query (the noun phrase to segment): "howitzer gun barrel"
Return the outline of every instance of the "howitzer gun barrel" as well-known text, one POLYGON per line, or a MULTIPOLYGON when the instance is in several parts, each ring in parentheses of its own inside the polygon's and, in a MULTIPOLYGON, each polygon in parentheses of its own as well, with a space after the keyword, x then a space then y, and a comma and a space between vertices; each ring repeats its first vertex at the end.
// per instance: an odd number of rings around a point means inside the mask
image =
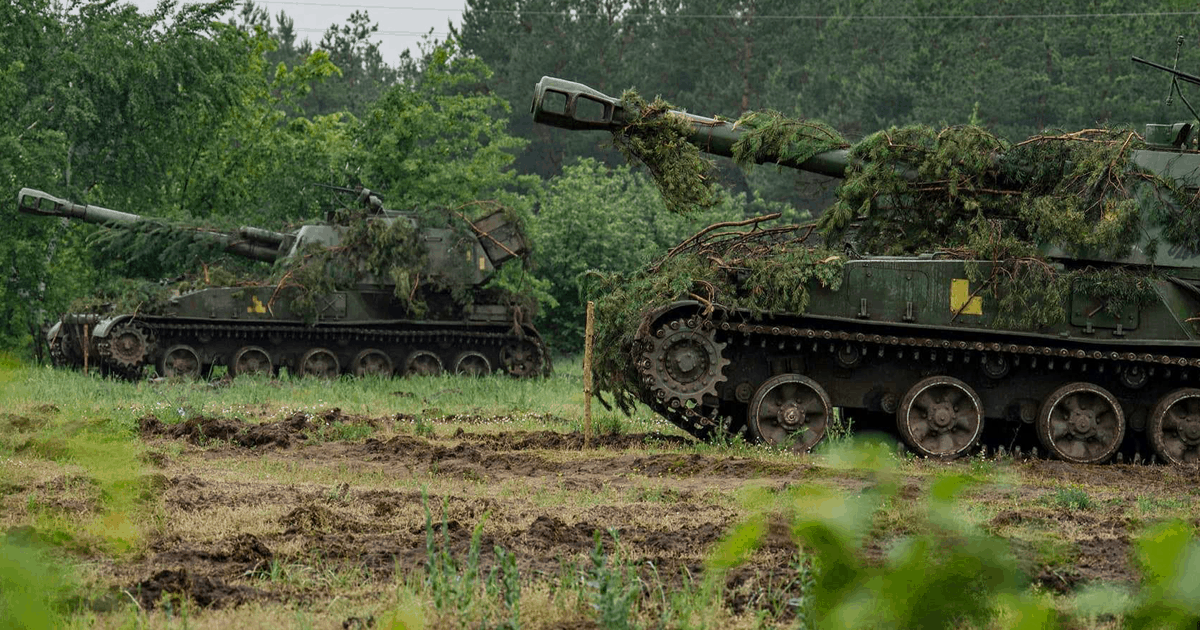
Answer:
POLYGON ((244 226, 239 228, 238 233, 245 240, 265 245, 273 246, 277 248, 284 243, 288 235, 260 228, 244 226))
MULTIPOLYGON (((74 203, 34 189, 22 188, 18 195, 18 210, 23 213, 45 216, 54 216, 80 220, 84 222, 105 225, 123 224, 130 225, 153 220, 134 214, 117 211, 97 206, 74 203)), ((222 247, 225 252, 242 257, 269 262, 273 262, 282 256, 290 239, 290 235, 254 227, 241 227, 236 236, 228 233, 198 230, 194 232, 222 247)))
MULTIPOLYGON (((637 118, 639 112, 633 111, 631 105, 582 84, 545 76, 536 85, 531 109, 535 122, 567 129, 617 131, 637 118)), ((688 141, 707 153, 732 157, 734 145, 745 132, 729 121, 699 116, 671 109, 667 114, 685 121, 691 129, 688 141)), ((800 162, 783 158, 776 160, 760 157, 759 162, 772 161, 784 166, 840 178, 844 176, 849 163, 848 150, 838 149, 820 153, 800 162)))
POLYGON ((23 188, 18 195, 18 210, 23 213, 47 216, 56 216, 77 219, 90 223, 104 224, 109 223, 136 223, 143 218, 138 215, 113 210, 101 207, 74 203, 33 189, 23 188))

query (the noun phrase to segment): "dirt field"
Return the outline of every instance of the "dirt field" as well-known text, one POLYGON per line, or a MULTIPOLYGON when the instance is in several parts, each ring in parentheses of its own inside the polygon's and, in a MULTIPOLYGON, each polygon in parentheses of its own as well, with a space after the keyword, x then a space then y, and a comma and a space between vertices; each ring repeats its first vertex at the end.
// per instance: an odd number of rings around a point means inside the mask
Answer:
MULTIPOLYGON (((799 623, 806 595, 805 564, 786 515, 756 506, 750 496, 780 497, 799 487, 817 487, 849 498, 870 490, 879 480, 865 471, 831 465, 823 456, 791 457, 744 446, 698 447, 685 437, 655 433, 599 436, 588 442, 550 415, 544 431, 507 430, 511 417, 456 416, 433 421, 403 414, 374 418, 344 414, 336 409, 313 414, 298 412, 280 421, 201 416, 170 425, 148 415, 139 420, 142 439, 147 443, 148 491, 160 506, 144 551, 117 560, 98 553, 87 560, 102 594, 85 605, 101 625, 122 625, 132 612, 169 626, 185 608, 191 627, 251 626, 366 627, 405 607, 430 628, 464 618, 462 609, 437 609, 424 600, 431 552, 449 552, 462 576, 476 535, 480 576, 498 567, 497 547, 513 555, 521 584, 521 626, 537 628, 603 627, 596 603, 597 558, 607 558, 610 571, 632 586, 636 625, 654 625, 670 616, 706 615, 712 627, 791 627, 799 623), (679 610, 677 594, 700 598, 706 574, 712 580, 714 548, 753 513, 766 514, 764 534, 749 556, 721 574, 716 602, 692 612, 679 610)), ((946 463, 896 458, 899 491, 873 514, 861 548, 867 565, 883 563, 896 541, 924 530, 925 495, 932 481, 953 472, 974 482, 955 514, 984 533, 1006 540, 1032 593, 1074 618, 1067 628, 1111 625, 1112 615, 1079 616, 1072 608, 1075 595, 1097 584, 1136 586, 1140 580, 1133 544, 1145 525, 1168 516, 1196 522, 1197 472, 1146 465, 1081 466, 1005 456, 946 463)), ((13 517, 35 502, 67 516, 88 514, 98 500, 92 480, 68 474, 6 491, 3 506, 13 517)))

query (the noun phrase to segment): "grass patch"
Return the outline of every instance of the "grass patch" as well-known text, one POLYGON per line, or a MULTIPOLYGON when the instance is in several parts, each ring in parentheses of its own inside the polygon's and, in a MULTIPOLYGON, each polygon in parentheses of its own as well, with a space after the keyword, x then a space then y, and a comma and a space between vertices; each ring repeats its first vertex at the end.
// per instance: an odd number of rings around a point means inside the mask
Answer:
POLYGON ((1194 505, 1193 501, 1179 497, 1162 497, 1146 495, 1137 495, 1136 500, 1136 508, 1139 515, 1156 517, 1179 516, 1190 511, 1194 505))
POLYGON ((1048 495, 1047 501, 1050 505, 1064 510, 1071 511, 1090 510, 1095 506, 1095 502, 1087 491, 1078 487, 1070 487, 1066 488, 1061 488, 1048 495))

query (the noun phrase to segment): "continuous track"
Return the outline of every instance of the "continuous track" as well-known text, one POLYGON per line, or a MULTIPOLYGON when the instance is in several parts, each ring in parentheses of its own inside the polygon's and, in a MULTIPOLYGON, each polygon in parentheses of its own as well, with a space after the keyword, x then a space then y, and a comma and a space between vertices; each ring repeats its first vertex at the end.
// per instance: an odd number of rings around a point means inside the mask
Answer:
MULTIPOLYGON (((895 326, 798 318, 757 319, 746 313, 717 311, 706 317, 698 305, 661 313, 634 342, 632 354, 637 357, 638 397, 697 438, 710 438, 715 431, 745 431, 754 440, 776 443, 756 422, 764 419, 773 429, 806 428, 819 433, 800 436, 791 446, 805 452, 822 438, 833 407, 856 410, 859 417, 896 417, 898 408, 911 411, 916 384, 934 388, 933 402, 944 402, 946 423, 966 437, 941 437, 944 447, 924 439, 924 431, 934 431, 934 411, 916 421, 905 421, 903 413, 889 426, 911 449, 925 455, 955 457, 981 447, 1009 446, 981 425, 1006 424, 1014 432, 1022 423, 1035 425, 1044 450, 1064 460, 1088 463, 1106 461, 1119 451, 1132 456, 1139 447, 1148 446, 1162 459, 1176 464, 1200 464, 1200 355, 1190 345, 1145 345, 1137 351, 1116 347, 1120 342, 1079 338, 1050 342, 1030 336, 950 330, 944 337, 905 335, 895 326), (895 381, 875 384, 882 394, 865 401, 863 379, 895 381), (967 416, 960 427, 954 413, 967 416), (1030 397, 1012 393, 1029 389, 1030 397), (1021 400, 999 400, 1006 394, 1021 400)), ((930 395, 914 404, 933 407, 930 395)))

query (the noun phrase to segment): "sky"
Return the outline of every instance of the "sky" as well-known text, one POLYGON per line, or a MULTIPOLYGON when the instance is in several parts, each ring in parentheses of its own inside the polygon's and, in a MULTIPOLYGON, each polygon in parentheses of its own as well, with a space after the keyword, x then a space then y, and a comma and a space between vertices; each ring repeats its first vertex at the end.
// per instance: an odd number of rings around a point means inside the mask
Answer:
MULTIPOLYGON (((374 38, 381 43, 381 52, 386 63, 393 66, 403 51, 411 48, 415 56, 420 39, 432 29, 435 38, 443 41, 448 33, 448 22, 459 25, 466 0, 393 0, 389 2, 382 0, 255 0, 255 5, 265 7, 273 18, 282 10, 294 20, 298 40, 307 39, 316 44, 330 24, 344 24, 355 10, 365 10, 379 29, 374 38)), ((140 13, 151 13, 157 4, 157 0, 126 0, 138 6, 140 13)))

